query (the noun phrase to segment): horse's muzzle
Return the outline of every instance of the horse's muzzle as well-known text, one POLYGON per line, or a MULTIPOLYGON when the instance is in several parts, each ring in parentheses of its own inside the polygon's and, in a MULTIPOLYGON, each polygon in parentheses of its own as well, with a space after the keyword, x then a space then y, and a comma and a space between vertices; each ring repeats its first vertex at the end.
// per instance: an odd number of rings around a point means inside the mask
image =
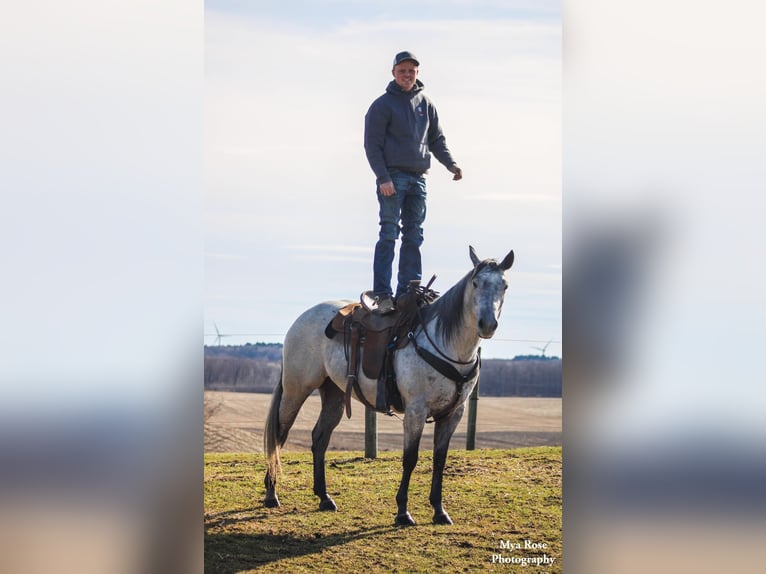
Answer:
POLYGON ((495 318, 491 321, 486 321, 483 319, 478 320, 478 333, 480 338, 486 339, 491 338, 494 334, 498 326, 498 322, 495 318))

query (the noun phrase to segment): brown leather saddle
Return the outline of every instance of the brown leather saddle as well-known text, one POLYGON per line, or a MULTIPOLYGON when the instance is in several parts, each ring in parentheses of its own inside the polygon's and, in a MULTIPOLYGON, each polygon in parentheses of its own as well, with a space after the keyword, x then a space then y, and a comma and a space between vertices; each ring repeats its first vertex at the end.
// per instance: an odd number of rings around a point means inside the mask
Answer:
POLYGON ((367 406, 379 412, 393 415, 392 410, 403 411, 402 399, 396 384, 393 362, 394 353, 409 343, 408 335, 419 324, 419 307, 435 300, 438 294, 429 288, 433 278, 426 287, 421 287, 419 281, 413 281, 407 293, 397 299, 395 312, 383 315, 373 306, 369 305, 369 294, 363 293, 359 302, 351 303, 341 308, 327 326, 324 332, 328 338, 343 337, 347 361, 346 414, 351 417, 351 395, 354 390, 359 399, 367 406), (367 378, 377 380, 378 384, 375 404, 370 404, 361 392, 358 381, 359 359, 361 354, 361 369, 367 378))

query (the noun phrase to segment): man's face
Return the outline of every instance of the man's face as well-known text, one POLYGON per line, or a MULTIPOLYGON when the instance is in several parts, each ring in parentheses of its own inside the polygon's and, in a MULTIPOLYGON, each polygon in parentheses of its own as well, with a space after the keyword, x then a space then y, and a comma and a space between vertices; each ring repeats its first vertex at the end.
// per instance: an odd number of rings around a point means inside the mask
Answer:
POLYGON ((405 60, 394 67, 392 72, 396 83, 403 91, 408 92, 414 87, 418 72, 418 66, 412 60, 405 60))

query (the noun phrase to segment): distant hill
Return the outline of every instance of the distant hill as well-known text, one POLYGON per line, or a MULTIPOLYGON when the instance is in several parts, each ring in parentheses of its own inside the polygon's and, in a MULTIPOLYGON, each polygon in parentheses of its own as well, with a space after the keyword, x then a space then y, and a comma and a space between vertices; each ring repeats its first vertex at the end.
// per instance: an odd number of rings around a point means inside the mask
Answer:
POLYGON ((279 362, 281 361, 283 344, 279 343, 263 343, 259 342, 254 344, 248 343, 241 345, 205 346, 204 351, 205 357, 236 357, 279 362))
MULTIPOLYGON (((217 390, 271 393, 278 382, 281 370, 282 343, 250 343, 243 345, 204 346, 204 389, 217 390)), ((480 382, 480 396, 525 396, 558 397, 562 396, 562 363, 561 358, 531 355, 525 355, 507 359, 483 359, 480 382)))
POLYGON ((536 358, 512 359, 483 359, 480 377, 480 396, 521 396, 562 397, 562 362, 560 358, 537 357, 536 358))
POLYGON ((512 361, 560 361, 561 359, 555 356, 535 355, 518 355, 513 357, 512 361))
POLYGON ((260 343, 252 344, 248 343, 244 345, 204 346, 204 389, 212 390, 271 393, 279 380, 281 369, 282 349, 283 345, 279 343, 260 343))

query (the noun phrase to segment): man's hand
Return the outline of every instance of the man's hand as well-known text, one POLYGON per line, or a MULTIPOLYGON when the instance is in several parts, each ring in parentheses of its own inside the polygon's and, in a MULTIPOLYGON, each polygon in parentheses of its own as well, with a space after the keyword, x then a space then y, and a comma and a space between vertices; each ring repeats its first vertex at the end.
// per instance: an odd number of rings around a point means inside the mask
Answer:
POLYGON ((450 172, 454 174, 453 176, 453 180, 457 181, 463 178, 461 168, 456 165, 449 168, 450 172))
POLYGON ((381 184, 379 186, 380 193, 384 196, 393 196, 396 192, 393 182, 389 181, 381 184))

